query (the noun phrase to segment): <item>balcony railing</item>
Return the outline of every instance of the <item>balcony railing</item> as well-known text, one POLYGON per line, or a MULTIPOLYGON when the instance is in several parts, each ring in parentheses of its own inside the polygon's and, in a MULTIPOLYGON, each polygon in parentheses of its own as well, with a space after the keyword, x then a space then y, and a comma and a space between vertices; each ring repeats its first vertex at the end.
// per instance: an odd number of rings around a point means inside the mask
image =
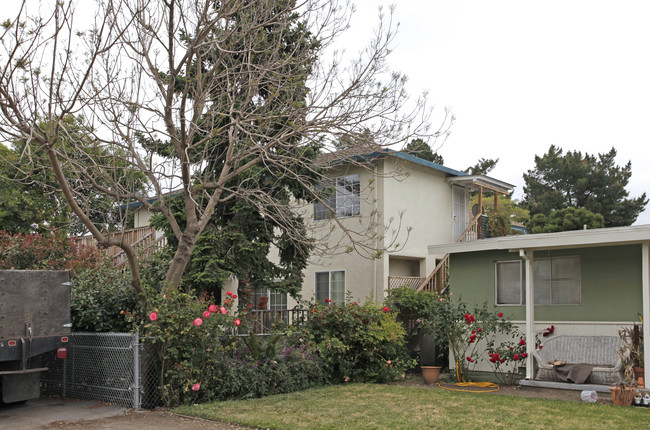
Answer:
POLYGON ((284 325, 288 325, 299 322, 305 321, 309 316, 309 311, 305 309, 292 309, 290 310, 253 310, 244 317, 248 319, 248 322, 252 333, 257 334, 266 334, 270 333, 280 326, 284 325))
POLYGON ((416 289, 427 278, 419 277, 392 276, 388 276, 388 286, 389 294, 392 289, 400 287, 406 287, 412 289, 416 289))

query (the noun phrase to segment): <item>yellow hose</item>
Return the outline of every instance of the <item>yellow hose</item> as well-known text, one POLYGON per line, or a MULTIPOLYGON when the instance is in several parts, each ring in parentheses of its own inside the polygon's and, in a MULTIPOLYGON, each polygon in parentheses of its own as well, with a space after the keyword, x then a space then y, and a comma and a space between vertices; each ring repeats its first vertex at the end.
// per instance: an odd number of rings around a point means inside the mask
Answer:
POLYGON ((464 392, 479 393, 487 393, 499 391, 500 388, 497 384, 489 382, 460 382, 455 384, 454 384, 458 389, 443 386, 441 383, 438 384, 439 388, 452 391, 464 392), (463 387, 470 387, 493 388, 488 390, 470 390, 463 387))

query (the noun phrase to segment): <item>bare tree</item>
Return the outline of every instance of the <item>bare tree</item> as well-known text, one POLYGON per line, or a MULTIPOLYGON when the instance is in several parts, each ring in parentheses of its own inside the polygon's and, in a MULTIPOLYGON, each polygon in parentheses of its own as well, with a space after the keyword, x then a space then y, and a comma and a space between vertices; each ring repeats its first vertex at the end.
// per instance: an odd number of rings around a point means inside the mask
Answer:
MULTIPOLYGON (((388 70, 386 60, 397 31, 390 14, 380 14, 374 36, 365 49, 344 66, 345 54, 331 50, 335 40, 347 28, 352 7, 329 0, 164 0, 100 0, 92 28, 82 30, 73 2, 57 1, 50 12, 27 10, 31 3, 26 0, 17 16, 3 23, 0 59, 0 136, 7 141, 24 140, 23 163, 35 162, 34 152, 44 151, 69 206, 101 246, 120 245, 128 257, 134 289, 142 295, 135 252, 129 245, 106 235, 93 224, 79 187, 90 187, 122 204, 136 201, 151 211, 163 213, 179 243, 166 277, 169 284, 178 286, 198 237, 217 207, 232 198, 246 199, 293 234, 292 240, 305 240, 304 227, 295 215, 295 199, 288 202, 272 198, 259 184, 285 186, 288 180, 300 187, 299 197, 309 201, 322 198, 315 184, 324 177, 323 154, 334 151, 345 136, 355 153, 401 145, 413 138, 446 136, 445 127, 428 134, 428 110, 424 96, 407 103, 406 76, 388 70), (184 220, 180 222, 165 198, 173 191, 183 196, 184 220), (149 187, 142 193, 125 174, 124 166, 145 176, 149 187), (85 138, 67 127, 71 115, 88 125, 85 138), (98 142, 103 151, 89 151, 81 140, 98 142)), ((360 244, 373 235, 338 224, 357 249, 370 249, 378 242, 360 244)))

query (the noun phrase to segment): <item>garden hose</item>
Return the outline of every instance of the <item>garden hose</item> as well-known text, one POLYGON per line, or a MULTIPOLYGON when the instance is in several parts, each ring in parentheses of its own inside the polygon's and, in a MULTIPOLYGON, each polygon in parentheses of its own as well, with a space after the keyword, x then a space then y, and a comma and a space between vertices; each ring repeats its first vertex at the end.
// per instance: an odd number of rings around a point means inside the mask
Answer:
POLYGON ((447 390, 460 392, 483 393, 487 393, 499 391, 500 387, 496 384, 491 382, 459 382, 454 384, 458 389, 443 386, 440 382, 438 385, 440 389, 441 388, 447 390), (467 389, 464 387, 470 387, 491 388, 486 390, 475 390, 467 389))
POLYGON ((456 362, 456 369, 457 383, 453 385, 460 388, 469 387, 492 388, 488 390, 480 390, 456 389, 442 386, 440 383, 438 385, 440 388, 452 391, 466 392, 479 393, 486 393, 498 391, 500 388, 497 384, 489 382, 466 382, 463 374, 462 367, 459 362, 456 362))

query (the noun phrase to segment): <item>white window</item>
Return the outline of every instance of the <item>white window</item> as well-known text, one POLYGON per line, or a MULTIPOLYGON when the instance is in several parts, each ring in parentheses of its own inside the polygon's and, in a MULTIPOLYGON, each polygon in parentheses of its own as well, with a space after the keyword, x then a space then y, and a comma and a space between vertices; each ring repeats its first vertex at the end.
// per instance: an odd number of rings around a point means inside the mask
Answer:
POLYGON ((496 305, 521 305, 525 303, 525 279, 522 261, 509 261, 497 262, 495 266, 496 285, 496 305))
POLYGON ((286 293, 268 289, 256 288, 255 291, 255 310, 272 310, 274 311, 287 309, 287 295, 286 293))
MULTIPOLYGON (((581 304, 581 261, 579 256, 535 259, 533 265, 534 277, 535 305, 544 305, 581 304)), ((509 261, 497 262, 495 266, 495 273, 496 305, 522 305, 526 303, 525 290, 525 273, 523 261, 509 261)))
POLYGON ((343 304, 345 301, 345 271, 331 271, 327 272, 316 272, 315 277, 315 291, 316 301, 322 304, 326 304, 326 300, 330 300, 334 303, 339 304, 343 304))
POLYGON ((581 304, 581 261, 579 256, 568 257, 541 259, 534 261, 534 272, 535 304, 542 305, 575 304, 581 304))
POLYGON ((352 175, 342 176, 334 179, 329 183, 325 185, 329 193, 322 201, 314 203, 314 220, 319 220, 328 219, 332 217, 345 217, 356 216, 360 214, 360 175, 352 175))

